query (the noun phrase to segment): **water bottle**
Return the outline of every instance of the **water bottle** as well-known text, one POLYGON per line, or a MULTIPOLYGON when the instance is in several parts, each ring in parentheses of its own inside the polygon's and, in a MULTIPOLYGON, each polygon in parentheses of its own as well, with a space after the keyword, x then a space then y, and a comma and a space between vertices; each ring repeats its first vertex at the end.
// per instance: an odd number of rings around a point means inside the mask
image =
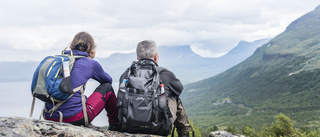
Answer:
POLYGON ((126 91, 126 85, 127 79, 123 79, 123 81, 119 86, 118 95, 117 99, 118 97, 117 102, 117 106, 119 106, 117 107, 122 106, 123 103, 122 102, 123 99, 126 91))
POLYGON ((159 101, 159 105, 160 109, 164 110, 166 108, 167 100, 164 87, 164 84, 160 84, 160 88, 159 101))
POLYGON ((69 61, 64 61, 63 64, 63 68, 64 74, 63 72, 64 76, 65 77, 66 77, 70 76, 69 65, 69 61))
POLYGON ((127 81, 127 79, 123 79, 123 82, 120 84, 119 89, 121 92, 125 93, 126 91, 126 86, 125 85, 127 81))
POLYGON ((164 84, 160 84, 160 94, 164 94, 165 92, 164 88, 164 84))

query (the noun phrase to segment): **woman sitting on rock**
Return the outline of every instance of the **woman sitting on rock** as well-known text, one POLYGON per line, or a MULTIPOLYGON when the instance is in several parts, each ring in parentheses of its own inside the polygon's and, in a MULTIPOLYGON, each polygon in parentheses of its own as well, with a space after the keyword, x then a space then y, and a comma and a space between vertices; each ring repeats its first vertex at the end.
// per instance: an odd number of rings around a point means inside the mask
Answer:
MULTIPOLYGON (((51 109, 55 105, 52 103, 46 103, 44 110, 44 118, 48 120, 59 121, 61 114, 64 116, 62 121, 76 125, 87 125, 89 123, 104 109, 106 110, 109 122, 109 130, 116 130, 118 122, 118 110, 116 104, 116 97, 111 84, 113 79, 105 72, 100 64, 96 61, 88 57, 89 53, 95 48, 94 40, 91 35, 85 32, 80 32, 76 34, 70 46, 73 55, 80 55, 85 57, 76 60, 73 68, 70 74, 71 80, 71 88, 74 89, 80 86, 85 84, 89 79, 93 79, 99 82, 100 84, 95 90, 88 98, 84 98, 85 102, 85 110, 83 110, 81 95, 80 90, 74 93, 72 97, 70 98, 59 107, 51 114, 46 111, 51 109), (86 120, 88 123, 86 124, 86 120)), ((67 54, 71 52, 71 51, 66 51, 67 54)))

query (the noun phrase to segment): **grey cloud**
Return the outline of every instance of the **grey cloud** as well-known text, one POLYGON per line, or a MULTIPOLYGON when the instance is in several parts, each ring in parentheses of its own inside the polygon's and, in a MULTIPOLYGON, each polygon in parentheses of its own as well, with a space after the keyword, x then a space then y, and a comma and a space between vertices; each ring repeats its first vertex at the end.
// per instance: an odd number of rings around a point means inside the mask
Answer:
POLYGON ((119 1, 107 0, 90 1, 80 0, 57 0, 53 1, 39 0, 32 0, 28 1, 18 0, 12 0, 8 1, 3 1, 0 6, 0 36, 1 44, 10 46, 14 49, 21 50, 29 50, 33 49, 42 50, 54 49, 58 50, 68 45, 76 33, 80 31, 86 31, 93 35, 101 51, 110 51, 114 52, 131 51, 139 41, 146 39, 153 39, 160 45, 198 45, 197 48, 206 50, 217 51, 223 51, 232 49, 240 40, 251 41, 258 39, 273 37, 283 31, 287 25, 295 19, 309 11, 313 10, 319 3, 313 0, 300 1, 284 0, 273 1, 265 0, 258 1, 246 0, 241 1, 235 0, 216 1, 208 0, 178 0, 172 1, 168 0, 160 1, 136 0, 119 1))

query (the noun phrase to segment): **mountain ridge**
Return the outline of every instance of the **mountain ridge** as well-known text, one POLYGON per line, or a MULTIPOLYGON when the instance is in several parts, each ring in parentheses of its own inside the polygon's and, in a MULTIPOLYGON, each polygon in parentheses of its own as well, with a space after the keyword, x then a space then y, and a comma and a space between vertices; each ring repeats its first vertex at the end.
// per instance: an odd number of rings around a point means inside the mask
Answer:
MULTIPOLYGON (((240 50, 240 52, 226 54, 226 55, 219 58, 215 58, 203 57, 193 52, 190 45, 173 46, 159 46, 159 65, 168 69, 176 73, 176 75, 184 84, 193 82, 212 76, 221 72, 237 64, 252 54, 257 47, 261 46, 261 42, 254 41, 255 42, 239 42, 245 44, 241 46, 248 46, 245 48, 238 48, 238 45, 234 49, 240 50)), ((39 63, 39 62, 34 61, 32 62, 0 62, 0 76, 1 74, 0 82, 29 81, 31 81, 34 71, 39 63)), ((137 60, 135 53, 115 53, 106 58, 95 58, 102 66, 106 72, 112 76, 116 83, 122 73, 131 65, 132 61, 137 60)), ((271 39, 261 39, 262 42, 266 42, 271 39)))
MULTIPOLYGON (((184 84, 194 82, 212 76, 221 72, 237 64, 243 60, 247 57, 250 56, 257 47, 261 46, 261 43, 267 42, 270 38, 268 39, 263 39, 252 42, 248 42, 249 51, 242 50, 242 52, 232 54, 228 54, 224 56, 218 58, 214 58, 202 57, 192 51, 190 45, 174 46, 159 46, 159 65, 168 69, 175 73, 176 75, 184 84), (236 59, 232 58, 224 57, 227 56, 237 56, 237 55, 242 57, 236 59)), ((132 61, 136 60, 136 53, 129 53, 123 54, 113 54, 108 58, 103 59, 99 61, 105 69, 116 77, 120 77, 121 74, 131 65, 132 61), (122 60, 116 60, 114 56, 121 56, 122 60), (103 65, 104 64, 110 63, 114 65, 112 66, 103 65), (119 61, 124 63, 116 65, 119 61)))
POLYGON ((241 129, 244 123, 248 123, 253 127, 260 127, 264 123, 271 123, 274 116, 280 113, 284 113, 296 121, 295 127, 320 127, 314 123, 320 121, 316 116, 320 114, 320 107, 316 104, 320 103, 319 99, 320 85, 320 78, 317 77, 320 73, 319 65, 320 61, 320 28, 320 8, 318 8, 304 15, 291 23, 283 33, 281 33, 260 47, 249 57, 237 65, 221 73, 207 79, 186 85, 184 92, 181 96, 190 118, 194 121, 195 125, 205 128, 211 127, 213 122, 219 126, 224 126, 232 124, 241 129), (232 103, 221 104, 226 100, 232 103), (251 110, 251 114, 247 115, 249 110, 251 110))

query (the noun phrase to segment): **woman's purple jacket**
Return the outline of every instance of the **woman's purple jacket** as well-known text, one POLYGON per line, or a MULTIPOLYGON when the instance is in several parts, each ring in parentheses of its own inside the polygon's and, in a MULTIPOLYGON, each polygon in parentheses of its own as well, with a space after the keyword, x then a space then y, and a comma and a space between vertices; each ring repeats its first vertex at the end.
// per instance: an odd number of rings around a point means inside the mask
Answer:
MULTIPOLYGON (((112 83, 112 78, 105 72, 100 64, 96 61, 92 59, 88 58, 88 53, 77 50, 72 50, 73 54, 76 55, 80 55, 85 56, 85 58, 81 58, 76 60, 73 68, 70 75, 71 77, 71 85, 72 89, 73 89, 84 84, 85 83, 91 78, 96 80, 100 83, 112 83)), ((82 110, 81 95, 80 91, 76 91, 75 94, 59 107, 57 110, 58 111, 62 112, 64 118, 68 118, 73 116, 77 114, 82 110)), ((59 117, 59 113, 55 111, 52 115, 45 113, 45 117, 50 118, 54 118, 58 119, 59 117)), ((53 107, 53 103, 46 103, 46 108, 43 108, 49 110, 53 107)), ((71 51, 67 51, 64 53, 69 54, 70 52, 71 51)))

